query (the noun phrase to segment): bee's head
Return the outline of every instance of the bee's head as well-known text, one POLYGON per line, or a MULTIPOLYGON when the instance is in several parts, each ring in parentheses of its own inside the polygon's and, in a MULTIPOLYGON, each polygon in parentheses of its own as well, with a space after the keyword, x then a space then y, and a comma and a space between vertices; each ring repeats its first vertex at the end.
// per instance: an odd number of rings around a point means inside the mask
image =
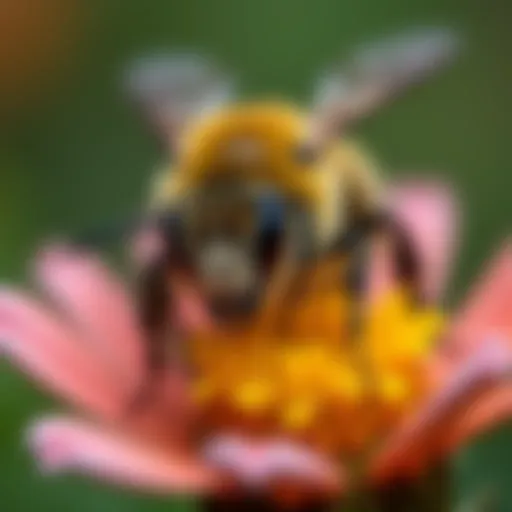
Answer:
POLYGON ((184 215, 185 241, 191 262, 200 287, 213 314, 218 318, 229 318, 249 315, 254 312, 259 304, 269 270, 276 256, 279 236, 276 226, 270 226, 263 221, 261 203, 249 187, 234 183, 230 185, 221 183, 206 186, 199 192, 188 198, 184 215))

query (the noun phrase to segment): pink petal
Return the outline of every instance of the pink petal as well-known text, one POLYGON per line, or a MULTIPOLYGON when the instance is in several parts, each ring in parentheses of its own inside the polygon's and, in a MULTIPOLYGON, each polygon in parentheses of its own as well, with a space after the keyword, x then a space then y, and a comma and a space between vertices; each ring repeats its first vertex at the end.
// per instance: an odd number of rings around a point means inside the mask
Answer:
POLYGON ((34 301, 18 292, 4 290, 0 295, 0 348, 3 353, 45 386, 74 404, 94 413, 110 417, 117 414, 127 391, 100 358, 94 354, 73 330, 56 321, 52 314, 45 310, 34 301))
MULTIPOLYGON (((449 275, 450 268, 456 249, 459 226, 459 214, 457 205, 451 190, 444 184, 418 180, 396 185, 390 189, 388 201, 390 210, 410 233, 411 237, 417 248, 422 266, 422 281, 425 294, 432 300, 437 300, 444 291, 449 275)), ((385 258, 382 248, 374 255, 373 270, 374 295, 381 292, 392 282, 391 270, 393 265, 385 258)))
POLYGON ((234 435, 226 435, 211 439, 205 449, 206 457, 217 466, 224 469, 234 476, 239 482, 251 488, 266 488, 280 478, 296 480, 304 485, 311 485, 331 491, 340 491, 344 483, 344 473, 341 465, 304 446, 283 440, 275 439, 266 439, 256 440, 234 435))
MULTIPOLYGON (((174 443, 178 441, 183 442, 189 442, 191 430, 197 420, 198 414, 197 406, 192 397, 192 388, 190 384, 190 376, 185 374, 180 367, 168 371, 161 378, 155 379, 148 390, 147 401, 139 402, 132 415, 128 408, 125 418, 131 431, 150 439, 159 439, 164 443, 174 443)), ((132 395, 132 400, 138 396, 132 395)))
POLYGON ((499 333, 512 340, 512 244, 509 240, 491 261, 487 269, 471 293, 466 303, 457 315, 454 321, 448 337, 450 350, 456 354, 466 354, 475 348, 485 335, 492 333, 499 333))
POLYGON ((512 384, 509 383, 501 388, 492 391, 484 396, 464 412, 451 427, 449 432, 446 435, 447 438, 443 448, 445 452, 450 452, 462 445, 472 438, 502 422, 512 419, 512 384))
POLYGON ((90 349, 106 358, 122 378, 134 385, 139 382, 142 370, 142 339, 136 316, 135 308, 122 284, 94 257, 64 249, 53 248, 43 251, 36 262, 36 275, 43 287, 65 312, 86 334, 93 344, 90 349))
POLYGON ((476 353, 459 368, 448 383, 440 390, 412 417, 387 441, 372 463, 371 477, 380 481, 395 477, 398 472, 421 468, 430 455, 429 451, 447 431, 461 412, 468 408, 493 388, 499 388, 512 370, 512 352, 504 341, 496 339, 483 344, 480 350, 476 353))
POLYGON ((117 434, 74 419, 58 417, 40 420, 29 430, 29 441, 32 449, 41 464, 43 470, 50 471, 74 470, 116 483, 155 492, 178 493, 200 493, 214 491, 218 484, 218 475, 203 463, 191 457, 178 455, 162 448, 146 446, 117 434))

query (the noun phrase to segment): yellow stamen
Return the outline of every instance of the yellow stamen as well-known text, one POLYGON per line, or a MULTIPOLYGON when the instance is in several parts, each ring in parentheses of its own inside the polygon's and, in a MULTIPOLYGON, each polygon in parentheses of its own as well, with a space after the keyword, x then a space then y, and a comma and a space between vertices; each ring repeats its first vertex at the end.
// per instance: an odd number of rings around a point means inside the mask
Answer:
MULTIPOLYGON (((370 307, 360 343, 357 348, 343 337, 346 301, 341 296, 334 302, 332 294, 316 295, 303 302, 296 314, 297 322, 292 322, 289 331, 277 338, 270 331, 267 336, 259 330, 256 338, 250 324, 238 339, 217 337, 212 344, 212 339, 198 339, 192 346, 192 357, 196 355, 201 377, 196 391, 198 404, 206 404, 214 396, 239 414, 276 419, 275 427, 296 436, 298 432, 338 450, 354 451, 363 449, 408 412, 421 398, 426 386, 427 376, 422 372, 424 360, 436 342, 442 325, 442 317, 438 311, 429 308, 412 310, 404 292, 397 289, 370 307), (325 421, 326 414, 337 420, 325 421)), ((224 420, 220 410, 215 425, 224 420)))

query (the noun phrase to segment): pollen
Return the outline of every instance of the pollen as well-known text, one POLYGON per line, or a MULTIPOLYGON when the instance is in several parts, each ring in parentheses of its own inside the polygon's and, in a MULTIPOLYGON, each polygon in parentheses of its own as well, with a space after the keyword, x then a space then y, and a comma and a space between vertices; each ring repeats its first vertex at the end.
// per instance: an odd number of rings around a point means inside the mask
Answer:
POLYGON ((425 360, 437 341, 443 324, 442 314, 433 308, 413 307, 403 290, 394 290, 369 306, 361 336, 356 340, 348 339, 346 327, 338 319, 347 317, 339 307, 346 307, 347 300, 333 301, 331 296, 315 296, 300 306, 295 318, 302 317, 302 331, 295 322, 288 331, 277 336, 269 330, 268 336, 248 325, 246 332, 223 337, 217 333, 215 338, 198 338, 192 342, 192 357, 196 359, 200 375, 197 392, 198 406, 209 410, 212 415, 212 425, 230 428, 232 418, 249 417, 265 418, 267 429, 305 440, 324 450, 326 446, 337 455, 362 450, 380 437, 415 406, 427 390, 427 375, 424 369, 425 360), (318 324, 330 325, 330 329, 318 330, 318 324), (313 313, 316 318, 305 318, 313 313))
POLYGON ((315 419, 316 409, 316 404, 314 400, 303 399, 292 402, 284 409, 282 416, 282 424, 286 430, 292 431, 297 430, 303 430, 312 426, 315 419))
POLYGON ((381 384, 379 386, 383 402, 390 405, 400 405, 407 401, 410 393, 410 386, 406 379, 398 375, 392 374, 383 378, 381 384))
POLYGON ((233 406, 243 412, 256 412, 265 411, 273 406, 275 396, 272 389, 272 383, 269 378, 268 380, 256 380, 239 383, 233 390, 231 399, 233 406))

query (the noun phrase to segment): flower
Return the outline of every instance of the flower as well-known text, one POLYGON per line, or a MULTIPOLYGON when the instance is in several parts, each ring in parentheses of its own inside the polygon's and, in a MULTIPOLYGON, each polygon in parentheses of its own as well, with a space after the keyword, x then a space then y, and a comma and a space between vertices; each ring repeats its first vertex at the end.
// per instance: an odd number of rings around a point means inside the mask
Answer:
MULTIPOLYGON (((338 298, 316 296, 291 323, 296 335, 307 333, 298 343, 274 343, 271 339, 244 337, 239 345, 226 345, 210 325, 196 336, 189 347, 200 371, 197 379, 174 367, 161 381, 155 395, 140 414, 126 415, 126 406, 144 378, 143 336, 138 327, 131 296, 98 258, 68 249, 54 248, 41 253, 36 262, 36 277, 48 300, 36 300, 24 292, 5 288, 0 294, 0 334, 2 353, 40 383, 69 402, 79 414, 41 417, 30 426, 27 437, 39 463, 48 471, 75 469, 121 483, 161 492, 208 495, 233 492, 242 485, 289 498, 279 485, 292 483, 291 489, 309 495, 340 493, 351 485, 350 463, 363 457, 363 478, 377 487, 402 477, 413 477, 483 430, 512 416, 512 387, 507 379, 512 370, 512 244, 506 243, 464 305, 447 323, 436 307, 412 311, 391 279, 383 245, 373 252, 370 316, 357 359, 347 346, 331 343, 340 326, 335 321, 343 307, 338 298), (361 399, 371 381, 372 405, 361 399), (198 426, 206 435, 196 436, 198 426), (215 342, 215 351, 207 350, 215 342), (346 466, 338 461, 341 454, 346 466)), ((438 184, 411 183, 395 188, 391 203, 410 231, 422 256, 424 289, 430 299, 437 300, 443 292, 456 238, 456 209, 449 190, 438 184)), ((192 334, 207 322, 197 300, 185 289, 180 303, 181 320, 192 334)))

